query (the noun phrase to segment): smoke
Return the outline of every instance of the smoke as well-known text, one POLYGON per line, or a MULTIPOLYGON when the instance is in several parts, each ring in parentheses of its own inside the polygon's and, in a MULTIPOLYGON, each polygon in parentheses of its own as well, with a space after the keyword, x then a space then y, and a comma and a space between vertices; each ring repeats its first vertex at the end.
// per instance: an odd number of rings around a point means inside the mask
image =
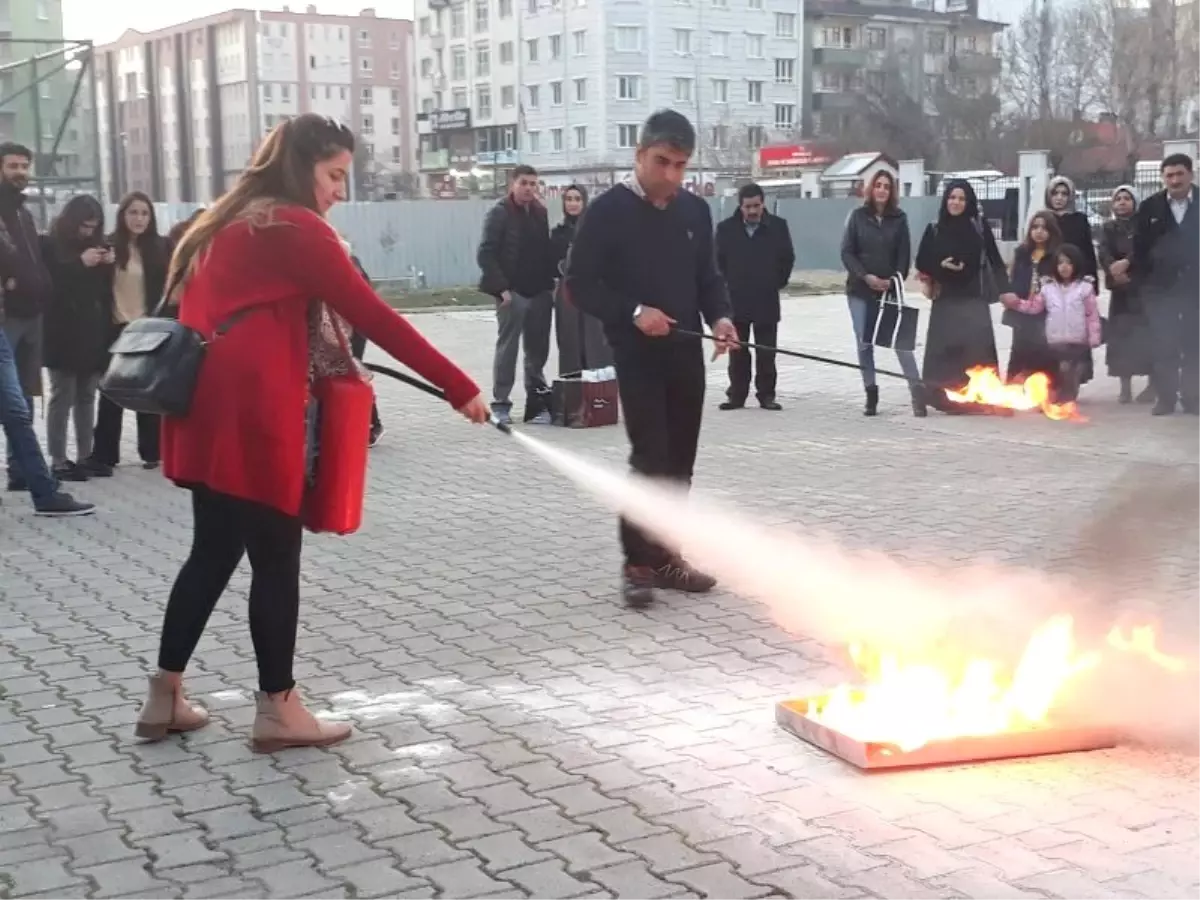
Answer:
MULTIPOLYGON (((685 550, 688 557, 718 578, 725 588, 767 606, 780 627, 836 650, 857 642, 878 649, 901 651, 909 659, 933 658, 949 661, 980 655, 1009 666, 1015 665, 1033 632, 1055 614, 1069 613, 1076 618, 1074 632, 1085 648, 1105 650, 1104 663, 1086 681, 1073 686, 1070 699, 1072 720, 1082 725, 1118 727, 1144 741, 1196 744, 1200 721, 1195 661, 1199 653, 1194 631, 1170 650, 1188 661, 1186 672, 1174 673, 1136 653, 1121 654, 1106 647, 1105 639, 1119 618, 1110 604, 1098 603, 1076 583, 1062 576, 983 563, 951 570, 903 563, 876 551, 846 548, 829 536, 765 527, 702 495, 594 463, 514 431, 514 437, 598 501, 625 516, 669 546, 685 550)), ((1108 518, 1108 529, 1097 523, 1083 542, 1090 547, 1117 540, 1129 511, 1117 506, 1108 518)), ((1197 490, 1192 489, 1192 521, 1195 525, 1197 490)))

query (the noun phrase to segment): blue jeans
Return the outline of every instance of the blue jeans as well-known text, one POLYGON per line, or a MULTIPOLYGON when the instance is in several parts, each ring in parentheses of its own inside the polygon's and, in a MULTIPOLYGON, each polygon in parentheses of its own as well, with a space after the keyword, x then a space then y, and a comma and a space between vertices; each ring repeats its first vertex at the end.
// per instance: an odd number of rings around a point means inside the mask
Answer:
MULTIPOLYGON (((868 300, 851 295, 847 297, 857 348, 858 361, 861 368, 862 379, 865 387, 872 387, 876 385, 876 371, 874 357, 874 346, 866 332, 871 304, 868 300)), ((917 383, 920 379, 919 371, 914 352, 905 350, 895 350, 902 372, 910 383, 917 383)))
POLYGON ((9 456, 10 477, 24 478, 35 503, 49 499, 56 493, 58 486, 48 468, 34 431, 32 409, 22 389, 12 348, 6 335, 0 329, 0 424, 5 434, 9 456))

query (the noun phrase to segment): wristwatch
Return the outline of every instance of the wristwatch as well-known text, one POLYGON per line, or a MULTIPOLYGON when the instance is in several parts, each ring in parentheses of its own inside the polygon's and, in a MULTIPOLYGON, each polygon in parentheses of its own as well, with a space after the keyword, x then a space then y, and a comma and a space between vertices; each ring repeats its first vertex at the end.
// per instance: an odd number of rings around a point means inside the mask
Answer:
POLYGON ((636 323, 643 311, 643 306, 639 303, 635 308, 633 312, 633 321, 636 323))

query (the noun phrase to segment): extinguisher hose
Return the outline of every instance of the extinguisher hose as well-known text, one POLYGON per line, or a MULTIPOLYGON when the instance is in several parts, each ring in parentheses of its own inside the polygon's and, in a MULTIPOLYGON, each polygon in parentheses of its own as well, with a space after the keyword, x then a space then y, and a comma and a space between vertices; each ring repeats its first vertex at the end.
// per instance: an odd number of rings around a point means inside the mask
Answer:
MULTIPOLYGON (((395 379, 418 389, 432 396, 442 400, 447 400, 444 392, 436 387, 421 380, 389 367, 373 363, 364 362, 362 366, 371 371, 395 379)), ((489 416, 488 423, 496 428, 504 434, 511 435, 511 426, 498 420, 493 416, 489 416)))

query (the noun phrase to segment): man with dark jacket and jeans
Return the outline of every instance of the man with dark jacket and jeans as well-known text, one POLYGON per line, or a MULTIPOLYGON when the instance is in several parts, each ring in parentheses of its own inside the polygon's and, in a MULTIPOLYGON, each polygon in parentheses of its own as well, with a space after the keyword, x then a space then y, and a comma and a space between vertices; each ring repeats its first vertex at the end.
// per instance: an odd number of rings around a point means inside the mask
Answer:
MULTIPOLYGON (((635 472, 687 485, 691 483, 702 419, 706 374, 701 338, 672 333, 672 326, 698 333, 706 321, 717 341, 717 356, 738 344, 729 298, 715 261, 712 216, 706 201, 680 188, 695 147, 695 129, 683 114, 668 109, 651 114, 641 130, 632 179, 601 194, 582 217, 568 259, 564 285, 571 302, 603 323, 614 359, 626 429, 631 445, 630 465, 635 472)), ((655 601, 655 587, 705 593, 715 585, 715 579, 686 563, 678 548, 668 548, 625 519, 619 525, 624 554, 623 594, 626 604, 639 609, 655 601)))
MULTIPOLYGON (((716 246, 717 263, 728 287, 733 309, 733 319, 740 343, 754 342, 762 347, 776 347, 781 316, 780 293, 789 281, 796 260, 787 220, 766 212, 764 193, 759 185, 750 183, 739 189, 739 208, 717 227, 716 246)), ((783 408, 776 400, 777 374, 775 352, 758 349, 755 353, 755 389, 760 408, 777 411, 783 408)), ((730 354, 728 399, 719 405, 722 410, 741 409, 745 404, 750 390, 751 362, 749 349, 730 354)))
POLYGON ((524 382, 527 395, 525 420, 544 425, 552 422, 548 402, 550 392, 543 375, 549 354, 553 316, 553 296, 555 265, 546 209, 537 198, 537 171, 528 165, 519 165, 513 170, 508 194, 487 213, 476 259, 482 272, 478 290, 496 298, 498 332, 494 358, 492 411, 497 421, 507 425, 511 420, 511 392, 515 383, 518 348, 524 343, 524 382))
POLYGON ((1193 183, 1193 160, 1187 154, 1173 154, 1164 159, 1160 167, 1165 189, 1145 199, 1138 209, 1134 234, 1134 251, 1129 273, 1140 294, 1149 322, 1153 345, 1153 383, 1158 399, 1151 412, 1157 416, 1173 414, 1179 402, 1187 414, 1200 415, 1200 191, 1193 183))
MULTIPOLYGON (((24 190, 28 185, 33 155, 28 148, 13 142, 0 143, 0 285, 4 292, 5 318, 3 328, 14 359, 21 390, 32 411, 32 397, 41 393, 43 314, 49 304, 52 292, 52 281, 41 256, 37 227, 32 215, 25 205, 24 190)), ((11 443, 8 449, 8 489, 14 491, 25 491, 28 486, 14 462, 14 452, 11 443)))

